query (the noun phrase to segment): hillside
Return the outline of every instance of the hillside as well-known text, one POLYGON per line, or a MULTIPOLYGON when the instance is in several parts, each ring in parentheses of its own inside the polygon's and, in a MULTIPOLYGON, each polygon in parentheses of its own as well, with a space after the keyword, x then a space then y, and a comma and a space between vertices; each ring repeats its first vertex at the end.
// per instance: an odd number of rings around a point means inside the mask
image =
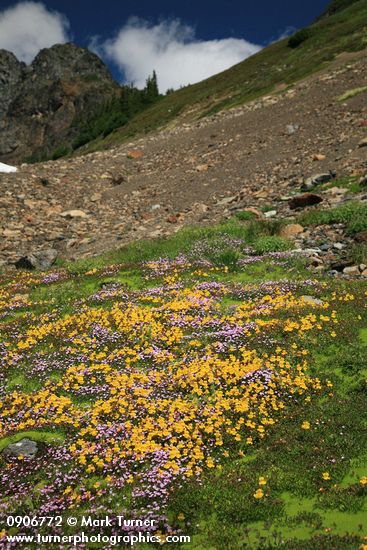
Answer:
POLYGON ((233 67, 200 83, 186 87, 171 94, 145 112, 137 116, 127 124, 104 140, 98 140, 84 150, 88 151, 104 148, 162 127, 171 127, 183 122, 195 120, 244 103, 266 94, 275 94, 308 75, 326 67, 341 53, 357 51, 366 47, 367 0, 338 2, 334 0, 327 11, 328 16, 321 17, 308 28, 307 39, 294 48, 288 46, 289 38, 270 45, 257 54, 233 67))
POLYGON ((367 147, 358 146, 366 136, 366 57, 363 51, 339 59, 329 70, 315 75, 276 95, 256 100, 236 109, 224 111, 216 116, 157 133, 103 152, 21 167, 16 174, 0 174, 2 193, 0 207, 2 212, 0 258, 4 264, 11 264, 28 254, 50 249, 61 258, 78 258, 117 248, 126 242, 168 235, 187 225, 214 223, 244 208, 254 208, 259 216, 264 216, 267 210, 276 210, 275 218, 295 216, 288 200, 300 193, 303 180, 315 175, 331 171, 336 173, 335 185, 316 186, 314 190, 322 199, 321 207, 333 206, 348 199, 364 197, 365 190, 357 184, 366 171, 367 147), (332 191, 334 186, 347 187, 347 193, 332 191), (348 181, 355 181, 357 185, 349 190, 348 181))

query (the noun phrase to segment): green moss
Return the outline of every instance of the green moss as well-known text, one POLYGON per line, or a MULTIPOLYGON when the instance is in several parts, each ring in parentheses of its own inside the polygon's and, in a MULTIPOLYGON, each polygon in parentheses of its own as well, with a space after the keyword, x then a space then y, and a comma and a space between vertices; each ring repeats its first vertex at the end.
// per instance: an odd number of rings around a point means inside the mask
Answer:
POLYGON ((343 102, 360 94, 367 92, 367 86, 362 86, 364 87, 359 87, 349 90, 337 98, 339 102, 343 102))
POLYGON ((254 212, 248 211, 237 211, 235 215, 237 219, 238 219, 241 221, 248 221, 252 220, 256 218, 256 214, 255 216, 254 212))

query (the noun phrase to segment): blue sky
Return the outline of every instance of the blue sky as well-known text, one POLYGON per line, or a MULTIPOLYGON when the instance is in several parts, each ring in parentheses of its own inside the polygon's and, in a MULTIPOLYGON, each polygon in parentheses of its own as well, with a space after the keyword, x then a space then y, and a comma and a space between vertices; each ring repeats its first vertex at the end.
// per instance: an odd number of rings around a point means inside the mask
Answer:
POLYGON ((109 65, 115 77, 121 81, 130 81, 141 87, 148 73, 156 68, 162 89, 192 83, 226 68, 256 52, 259 48, 279 38, 282 34, 305 26, 314 20, 329 4, 329 0, 309 0, 305 2, 266 0, 251 1, 231 0, 220 2, 205 0, 187 1, 149 0, 103 0, 53 0, 16 2, 7 0, 0 0, 0 47, 13 51, 18 57, 29 63, 41 47, 47 47, 56 42, 72 41, 80 45, 93 48, 109 65))

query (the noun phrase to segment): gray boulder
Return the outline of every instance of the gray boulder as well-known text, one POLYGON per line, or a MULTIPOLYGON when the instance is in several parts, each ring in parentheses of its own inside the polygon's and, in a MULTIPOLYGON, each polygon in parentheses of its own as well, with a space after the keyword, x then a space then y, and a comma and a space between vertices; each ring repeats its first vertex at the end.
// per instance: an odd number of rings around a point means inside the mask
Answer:
POLYGON ((3 455, 11 457, 18 457, 21 455, 26 458, 34 458, 37 452, 38 448, 36 442, 32 440, 27 438, 23 438, 23 439, 16 443, 10 444, 3 450, 3 455))
POLYGON ((55 263, 58 253, 55 249, 48 249, 35 252, 30 254, 22 257, 14 264, 17 269, 24 269, 33 270, 38 269, 42 270, 47 269, 55 263))
POLYGON ((316 186, 325 183, 327 183, 336 177, 336 172, 334 171, 329 171, 329 172, 317 174, 305 179, 302 185, 302 190, 310 190, 316 186))

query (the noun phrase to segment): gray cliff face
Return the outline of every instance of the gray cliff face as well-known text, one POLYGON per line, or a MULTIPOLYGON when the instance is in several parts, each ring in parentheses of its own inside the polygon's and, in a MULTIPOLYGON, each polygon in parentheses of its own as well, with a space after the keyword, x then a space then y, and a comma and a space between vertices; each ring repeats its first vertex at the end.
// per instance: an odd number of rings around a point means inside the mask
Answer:
MULTIPOLYGON (((10 104, 18 92, 20 86, 24 75, 25 64, 18 61, 14 54, 5 50, 0 49, 0 136, 2 136, 5 124, 5 118, 10 104)), ((0 155, 3 154, 10 153, 16 145, 11 139, 6 140, 0 139, 0 155)))
POLYGON ((5 50, 0 49, 0 99, 1 97, 0 106, 0 117, 5 114, 10 103, 16 92, 19 85, 22 80, 25 67, 25 64, 18 61, 15 55, 5 50))
POLYGON ((104 64, 96 55, 89 51, 71 44, 64 44, 41 50, 29 67, 18 61, 12 53, 0 49, 0 160, 6 162, 19 162, 31 156, 43 156, 51 154, 59 145, 71 143, 77 132, 74 123, 76 118, 93 112, 96 106, 112 98, 119 88, 104 64))

